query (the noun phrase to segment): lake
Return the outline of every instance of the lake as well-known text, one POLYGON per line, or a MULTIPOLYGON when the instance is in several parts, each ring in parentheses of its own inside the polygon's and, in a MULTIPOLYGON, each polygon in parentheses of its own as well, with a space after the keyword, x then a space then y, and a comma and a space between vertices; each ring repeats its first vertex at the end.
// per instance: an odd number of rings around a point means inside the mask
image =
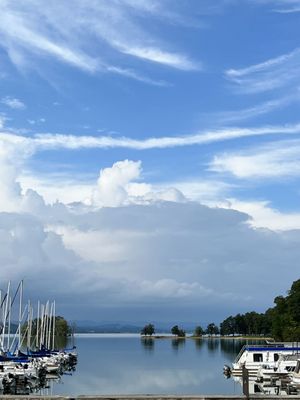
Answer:
POLYGON ((67 375, 63 375, 59 381, 50 381, 50 389, 44 389, 40 394, 67 395, 74 396, 83 394, 87 395, 106 394, 241 394, 241 386, 232 379, 226 379, 223 375, 223 365, 231 363, 245 342, 234 339, 188 339, 184 340, 168 339, 142 339, 136 334, 77 334, 75 338, 78 354, 78 364, 75 371, 67 375))

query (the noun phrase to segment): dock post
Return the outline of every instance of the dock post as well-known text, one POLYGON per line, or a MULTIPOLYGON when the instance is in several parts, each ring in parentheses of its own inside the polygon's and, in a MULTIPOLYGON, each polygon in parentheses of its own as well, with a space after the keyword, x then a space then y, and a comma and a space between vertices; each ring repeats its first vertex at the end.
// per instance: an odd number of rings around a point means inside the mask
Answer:
POLYGON ((243 393, 246 397, 248 400, 249 396, 249 373, 247 368, 246 368, 244 364, 242 367, 242 381, 243 393))

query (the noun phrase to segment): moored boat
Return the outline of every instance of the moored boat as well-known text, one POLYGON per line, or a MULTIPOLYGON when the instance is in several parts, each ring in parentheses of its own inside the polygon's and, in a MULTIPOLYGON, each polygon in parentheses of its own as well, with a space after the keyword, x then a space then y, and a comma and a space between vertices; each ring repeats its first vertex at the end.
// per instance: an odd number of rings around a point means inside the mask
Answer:
POLYGON ((256 376, 259 368, 263 366, 267 366, 271 368, 276 368, 281 357, 286 356, 294 356, 299 354, 300 358, 300 346, 296 346, 291 343, 273 343, 275 344, 259 345, 244 345, 233 364, 232 374, 238 376, 242 376, 242 369, 244 365, 248 371, 249 375, 256 376))

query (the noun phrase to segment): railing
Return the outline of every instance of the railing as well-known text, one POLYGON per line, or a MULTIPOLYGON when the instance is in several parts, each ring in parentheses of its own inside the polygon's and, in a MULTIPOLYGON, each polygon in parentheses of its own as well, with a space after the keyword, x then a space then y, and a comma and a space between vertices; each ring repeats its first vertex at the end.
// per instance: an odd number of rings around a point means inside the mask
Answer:
POLYGON ((243 346, 237 356, 235 360, 235 363, 237 363, 243 353, 245 349, 248 345, 243 345, 243 346))
POLYGON ((273 350, 280 349, 290 350, 296 353, 293 354, 300 354, 300 346, 298 346, 298 341, 296 346, 295 347, 293 342, 287 342, 285 343, 274 343, 262 344, 254 345, 256 344, 251 345, 247 344, 242 347, 236 358, 234 362, 237 363, 241 356, 244 352, 246 350, 253 350, 253 351, 265 349, 267 350, 270 349, 275 349, 273 350))

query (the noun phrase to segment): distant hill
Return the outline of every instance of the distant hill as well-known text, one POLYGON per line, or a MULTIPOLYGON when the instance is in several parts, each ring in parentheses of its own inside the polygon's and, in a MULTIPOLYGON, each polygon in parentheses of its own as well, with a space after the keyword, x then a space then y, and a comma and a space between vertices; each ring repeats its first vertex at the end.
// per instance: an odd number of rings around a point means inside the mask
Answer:
POLYGON ((115 323, 101 324, 82 325, 78 323, 75 328, 75 333, 140 333, 142 327, 139 326, 115 323))
MULTIPOLYGON (((142 329, 146 324, 147 322, 143 323, 139 322, 100 322, 87 320, 83 321, 75 321, 75 333, 140 333, 142 329)), ((156 333, 165 333, 170 332, 172 326, 176 325, 180 326, 188 332, 192 332, 197 324, 195 323, 191 323, 169 322, 169 323, 157 321, 158 322, 150 322, 154 324, 156 333)))

